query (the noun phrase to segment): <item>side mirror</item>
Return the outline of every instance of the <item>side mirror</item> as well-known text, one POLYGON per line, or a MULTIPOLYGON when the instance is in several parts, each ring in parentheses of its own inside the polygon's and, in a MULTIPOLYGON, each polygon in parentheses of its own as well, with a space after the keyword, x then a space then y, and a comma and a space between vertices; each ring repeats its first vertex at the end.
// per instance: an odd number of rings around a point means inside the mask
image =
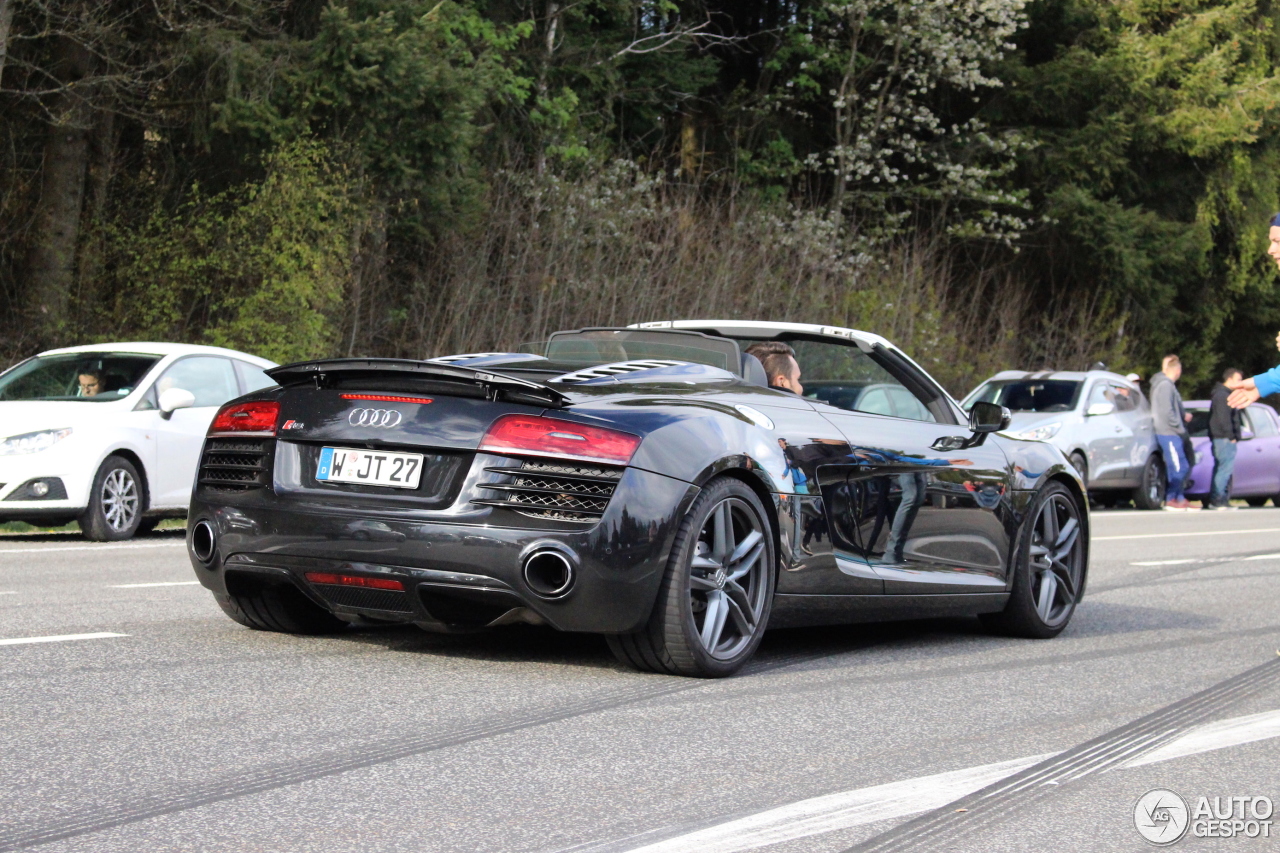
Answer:
POLYGON ((1095 403, 1089 406, 1086 411, 1086 416, 1098 416, 1109 415, 1115 412, 1116 406, 1112 403, 1103 402, 1099 403, 1095 403))
POLYGON ((969 427, 972 432, 979 433, 987 433, 1000 431, 1006 429, 1011 422, 1011 412, 1006 408, 997 404, 986 402, 975 402, 969 412, 969 427))
POLYGON ((1250 430, 1246 429, 1241 429, 1241 440, 1250 440, 1255 437, 1255 433, 1250 430))
POLYGON ((196 402, 194 394, 184 389, 174 387, 166 390, 159 395, 158 404, 162 417, 167 419, 171 416, 173 411, 178 409, 192 407, 196 402))

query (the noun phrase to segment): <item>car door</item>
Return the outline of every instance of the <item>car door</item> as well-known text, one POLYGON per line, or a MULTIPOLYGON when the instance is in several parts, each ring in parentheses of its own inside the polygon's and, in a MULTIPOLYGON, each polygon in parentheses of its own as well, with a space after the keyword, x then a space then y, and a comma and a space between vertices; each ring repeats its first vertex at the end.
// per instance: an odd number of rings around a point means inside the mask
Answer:
POLYGON ((1087 391, 1083 411, 1084 422, 1081 428, 1086 448, 1089 469, 1088 474, 1090 483, 1123 479, 1129 475, 1129 457, 1128 450, 1132 437, 1132 429, 1118 417, 1116 411, 1116 387, 1106 380, 1095 380, 1087 391))
POLYGON ((1236 466, 1233 477, 1233 493, 1245 496, 1271 496, 1280 495, 1280 433, 1274 416, 1265 405, 1255 404, 1246 408, 1244 428, 1252 433, 1252 438, 1238 443, 1236 466))
POLYGON ((851 557, 866 562, 883 581, 886 594, 925 594, 992 591, 1004 588, 1008 551, 1008 461, 996 443, 968 443, 975 437, 959 422, 941 390, 902 356, 882 346, 865 351, 856 345, 799 337, 787 341, 794 347, 804 376, 874 386, 890 403, 889 414, 864 408, 883 409, 882 400, 865 392, 847 410, 815 400, 815 408, 839 428, 851 447, 848 458, 827 467, 823 483, 824 498, 842 489, 848 498, 827 500, 828 511, 845 508, 846 518, 832 517, 830 525, 851 557))
POLYGON ((231 360, 217 356, 188 356, 176 361, 160 376, 152 390, 156 400, 168 388, 179 388, 192 392, 196 403, 191 407, 173 411, 167 418, 158 412, 155 420, 157 466, 152 478, 152 504, 157 507, 185 507, 189 502, 204 438, 219 406, 242 393, 231 360))
POLYGON ((1125 383, 1115 383, 1116 414, 1127 429, 1127 444, 1122 450, 1127 479, 1135 484, 1139 484, 1147 460, 1156 445, 1153 420, 1147 403, 1139 388, 1125 383))

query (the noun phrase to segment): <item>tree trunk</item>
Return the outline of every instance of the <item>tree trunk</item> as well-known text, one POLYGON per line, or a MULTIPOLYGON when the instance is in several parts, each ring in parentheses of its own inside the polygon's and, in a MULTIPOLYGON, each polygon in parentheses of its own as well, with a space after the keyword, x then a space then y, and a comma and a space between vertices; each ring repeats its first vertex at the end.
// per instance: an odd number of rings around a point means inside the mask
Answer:
POLYGON ((7 57, 7 50, 14 11, 14 5, 12 0, 0 0, 0 84, 3 80, 3 73, 7 57))
POLYGON ((67 299, 75 278, 77 245, 80 229, 93 114, 87 92, 75 85, 92 71, 93 55, 81 45, 61 36, 55 48, 58 78, 66 87, 51 104, 52 120, 47 130, 44 148, 41 194, 36 207, 34 241, 27 263, 27 306, 42 344, 56 340, 65 326, 67 299))

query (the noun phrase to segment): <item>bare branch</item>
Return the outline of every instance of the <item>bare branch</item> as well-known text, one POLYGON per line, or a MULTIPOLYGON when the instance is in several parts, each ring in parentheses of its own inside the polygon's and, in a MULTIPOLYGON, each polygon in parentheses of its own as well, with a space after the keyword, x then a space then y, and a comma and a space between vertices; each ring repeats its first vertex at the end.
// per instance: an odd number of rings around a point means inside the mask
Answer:
POLYGON ((671 30, 657 33, 639 38, 614 53, 609 59, 616 60, 628 55, 640 55, 658 52, 686 39, 697 39, 704 42, 722 44, 733 44, 743 42, 743 37, 722 35, 707 31, 712 22, 709 14, 707 20, 696 26, 684 26, 678 25, 671 30))

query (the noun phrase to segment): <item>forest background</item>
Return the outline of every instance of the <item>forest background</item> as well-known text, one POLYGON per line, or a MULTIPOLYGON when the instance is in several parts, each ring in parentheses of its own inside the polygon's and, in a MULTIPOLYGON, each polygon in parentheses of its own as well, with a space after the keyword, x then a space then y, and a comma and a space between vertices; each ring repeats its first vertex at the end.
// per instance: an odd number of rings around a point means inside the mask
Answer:
POLYGON ((897 341, 958 395, 1003 367, 1081 369, 1096 361, 1148 377, 1166 350, 1183 354, 1189 388, 1204 389, 1228 362, 1252 371, 1273 365, 1280 308, 1276 269, 1265 257, 1267 219, 1280 207, 1280 11, 1268 0, 473 0, 0 0, 0 366, 53 345, 137 339, 217 343, 283 361, 330 355, 422 356, 510 348, 554 330, 682 317, 769 318, 868 328, 897 341))

